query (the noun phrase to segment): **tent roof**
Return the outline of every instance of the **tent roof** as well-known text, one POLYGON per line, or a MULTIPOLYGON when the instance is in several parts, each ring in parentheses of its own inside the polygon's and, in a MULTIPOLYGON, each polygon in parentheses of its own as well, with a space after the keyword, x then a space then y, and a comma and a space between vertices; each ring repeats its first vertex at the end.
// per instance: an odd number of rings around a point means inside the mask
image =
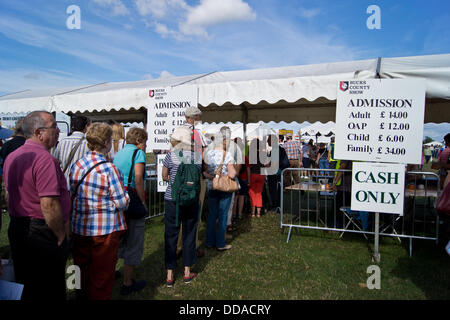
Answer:
POLYGON ((332 133, 335 133, 335 123, 331 121, 324 123, 317 122, 303 128, 301 130, 302 135, 314 136, 319 133, 322 136, 328 135, 332 133))
POLYGON ((450 54, 392 58, 375 59, 285 67, 221 72, 129 82, 103 83, 83 87, 29 91, 0 97, 0 112, 14 108, 17 112, 41 109, 69 113, 84 113, 108 119, 114 118, 110 111, 116 111, 115 115, 124 121, 145 121, 145 108, 149 104, 148 89, 184 85, 196 85, 198 89, 198 103, 204 112, 203 121, 216 121, 221 118, 232 122, 241 121, 249 122, 266 121, 317 121, 326 122, 335 119, 336 84, 338 80, 354 78, 361 79, 368 79, 376 77, 378 65, 381 78, 427 78, 427 98, 437 98, 429 103, 426 108, 428 122, 450 122, 450 112, 442 112, 442 108, 450 105, 450 77, 450 54))
POLYGON ((433 141, 425 144, 423 144, 427 146, 438 145, 443 146, 443 143, 437 141, 433 141))

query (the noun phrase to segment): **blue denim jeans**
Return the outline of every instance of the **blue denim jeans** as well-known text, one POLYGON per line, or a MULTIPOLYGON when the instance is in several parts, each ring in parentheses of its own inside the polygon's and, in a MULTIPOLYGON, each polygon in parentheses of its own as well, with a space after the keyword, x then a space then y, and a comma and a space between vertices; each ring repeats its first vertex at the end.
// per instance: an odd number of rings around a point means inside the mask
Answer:
POLYGON ((208 197, 209 213, 207 224, 206 241, 206 246, 221 248, 226 245, 225 240, 225 236, 227 221, 227 217, 229 208, 231 204, 232 193, 223 192, 214 190, 210 190, 208 193, 208 197), (216 222, 218 221, 217 228, 216 232, 216 222))
MULTIPOLYGON (((319 168, 322 169, 329 169, 329 164, 327 159, 326 158, 324 159, 320 158, 322 159, 319 159, 319 168)), ((326 171, 321 171, 320 174, 323 175, 330 175, 330 172, 326 171)))

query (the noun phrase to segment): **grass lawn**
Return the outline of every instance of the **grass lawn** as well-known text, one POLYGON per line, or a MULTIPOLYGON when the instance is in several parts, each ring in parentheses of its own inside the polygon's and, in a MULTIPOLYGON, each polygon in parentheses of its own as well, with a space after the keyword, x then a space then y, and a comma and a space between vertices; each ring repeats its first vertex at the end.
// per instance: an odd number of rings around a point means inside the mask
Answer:
MULTIPOLYGON (((147 222, 145 249, 143 263, 136 269, 136 278, 148 280, 148 286, 141 292, 124 298, 119 295, 120 281, 116 281, 112 295, 113 299, 161 300, 216 299, 222 300, 271 299, 285 300, 322 299, 450 299, 450 278, 447 273, 450 268, 450 257, 446 255, 442 245, 438 246, 432 241, 414 241, 414 255, 410 258, 408 252, 408 241, 403 240, 402 245, 394 238, 382 238, 380 245, 381 261, 379 265, 381 270, 381 290, 369 290, 365 285, 369 276, 366 272, 368 266, 372 265, 371 256, 373 249, 373 241, 367 241, 360 235, 345 234, 342 240, 335 234, 311 230, 303 230, 293 233, 290 242, 286 244, 287 230, 280 230, 279 214, 267 213, 260 220, 247 217, 240 221, 238 230, 231 241, 233 248, 225 253, 207 249, 205 257, 199 259, 193 270, 200 275, 189 285, 184 284, 182 278, 182 262, 180 258, 176 276, 174 288, 165 288, 164 245, 164 224, 162 216, 147 222)), ((8 255, 9 251, 6 229, 8 218, 3 214, 3 226, 0 236, 0 254, 8 255)), ((200 239, 205 240, 205 224, 200 229, 200 239)), ((118 269, 122 268, 122 261, 119 260, 118 269)))

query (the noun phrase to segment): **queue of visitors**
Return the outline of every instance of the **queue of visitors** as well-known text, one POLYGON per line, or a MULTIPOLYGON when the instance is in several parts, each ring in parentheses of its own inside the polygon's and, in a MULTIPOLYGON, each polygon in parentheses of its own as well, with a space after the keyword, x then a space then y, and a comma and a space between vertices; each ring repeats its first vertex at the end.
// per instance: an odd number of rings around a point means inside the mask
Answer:
MULTIPOLYGON (((122 277, 121 296, 144 290, 147 281, 135 279, 135 270, 142 262, 145 240, 145 216, 148 211, 144 185, 145 177, 147 131, 133 127, 126 133, 120 124, 93 123, 86 117, 74 117, 72 121, 72 134, 58 142, 59 130, 52 114, 44 111, 34 111, 17 124, 15 137, 5 144, 1 152, 4 162, 4 178, 10 221, 8 232, 16 280, 24 285, 23 299, 30 300, 52 299, 66 300, 65 266, 70 253, 81 272, 81 288, 76 291, 77 299, 100 300, 110 299, 114 281, 122 277), (123 272, 116 271, 117 259, 124 259, 123 272)), ((313 179, 308 168, 319 168, 318 175, 331 177, 326 170, 330 168, 346 169, 351 167, 351 161, 335 161, 334 156, 334 138, 329 146, 322 143, 315 145, 312 139, 304 143, 292 140, 292 135, 278 136, 271 135, 264 141, 255 137, 246 148, 238 139, 232 141, 230 127, 223 126, 210 145, 196 126, 201 119, 201 111, 194 106, 185 110, 186 124, 177 128, 170 136, 171 149, 165 156, 162 171, 163 180, 169 182, 164 197, 164 244, 166 276, 166 287, 174 287, 177 258, 181 255, 184 269, 183 283, 191 283, 198 275, 191 269, 204 254, 199 248, 198 231, 206 193, 209 210, 206 227, 205 247, 223 252, 233 248, 227 241, 237 228, 236 223, 248 211, 250 218, 261 218, 265 208, 274 211, 280 208, 281 172, 288 167, 299 170, 286 170, 283 180, 285 186, 313 179)), ((333 189, 340 193, 338 207, 349 202, 349 183, 339 174, 334 177, 333 189)), ((450 153, 450 134, 445 136, 446 148, 441 154, 440 162, 432 166, 442 170, 446 184, 450 153)))

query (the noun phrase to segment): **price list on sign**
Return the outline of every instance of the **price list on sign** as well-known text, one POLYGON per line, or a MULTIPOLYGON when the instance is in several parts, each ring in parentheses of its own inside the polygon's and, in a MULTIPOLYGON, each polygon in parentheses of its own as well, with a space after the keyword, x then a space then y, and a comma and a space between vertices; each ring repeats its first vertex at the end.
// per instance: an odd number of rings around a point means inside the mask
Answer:
POLYGON ((422 145, 425 99, 425 80, 398 79, 400 80, 367 79, 369 80, 354 80, 340 81, 338 85, 336 118, 335 157, 339 159, 397 163, 420 164, 422 157, 422 145))
POLYGON ((149 137, 147 143, 147 149, 152 150, 170 150, 170 140, 169 135, 178 127, 185 123, 185 110, 190 107, 197 106, 197 86, 181 86, 179 87, 172 87, 152 89, 149 90, 149 105, 147 115, 147 130, 149 137))

